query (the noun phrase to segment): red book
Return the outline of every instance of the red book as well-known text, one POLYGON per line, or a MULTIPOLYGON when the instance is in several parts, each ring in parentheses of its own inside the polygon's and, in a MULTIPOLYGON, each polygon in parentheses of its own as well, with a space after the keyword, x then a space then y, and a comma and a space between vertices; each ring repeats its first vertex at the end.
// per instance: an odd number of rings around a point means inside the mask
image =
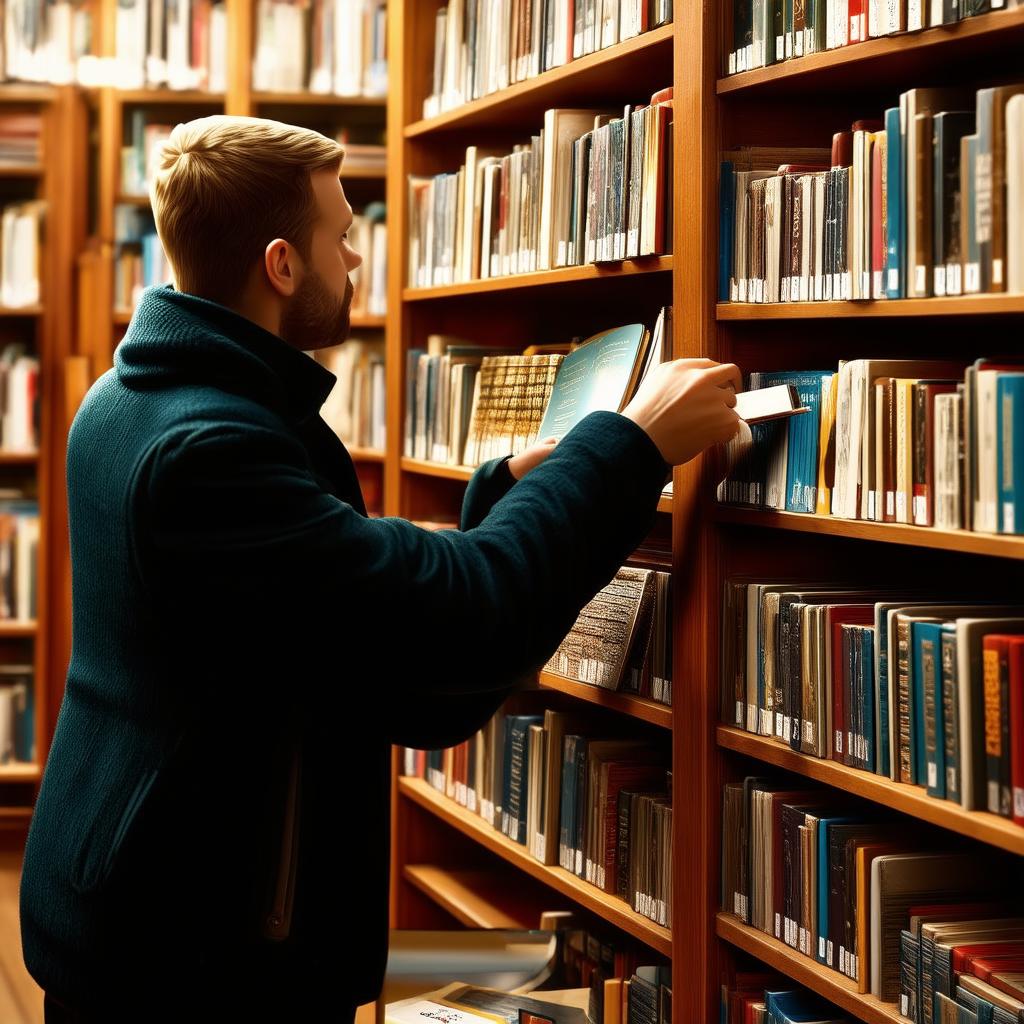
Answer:
POLYGON ((1008 939, 1002 941, 976 942, 952 947, 952 970, 957 974, 972 973, 986 981, 983 976, 972 969, 976 961, 984 971, 987 960, 1015 959, 1024 956, 1024 939, 1008 939))
POLYGON ((848 37, 850 43, 860 42, 867 38, 867 0, 849 0, 849 7, 848 22, 849 26, 848 37))
POLYGON ((852 167, 853 160, 852 156, 853 136, 853 131, 843 131, 834 134, 832 142, 831 163, 832 168, 852 167))
POLYGON ((1011 638, 1008 661, 1011 777, 1012 793, 1012 817, 1019 824, 1024 825, 1024 636, 1011 638))
POLYGON ((984 720, 987 808, 990 812, 1007 817, 1011 816, 1010 722, 1009 705, 1009 643, 1017 635, 991 634, 983 638, 983 674, 984 720))

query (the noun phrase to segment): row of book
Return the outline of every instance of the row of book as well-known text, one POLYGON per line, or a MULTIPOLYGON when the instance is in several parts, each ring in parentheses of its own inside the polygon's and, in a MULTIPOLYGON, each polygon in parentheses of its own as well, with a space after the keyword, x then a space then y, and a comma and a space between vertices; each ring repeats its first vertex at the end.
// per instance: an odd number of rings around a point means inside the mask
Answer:
POLYGON ((572 628, 545 666, 545 671, 605 689, 631 693, 654 702, 672 705, 672 636, 671 577, 668 572, 634 567, 622 567, 616 575, 581 611, 572 628))
POLYGON ((671 307, 663 307, 651 331, 638 323, 569 342, 528 346, 523 353, 510 354, 507 348, 484 346, 446 335, 428 335, 425 347, 410 348, 406 355, 404 455, 451 465, 475 466, 495 457, 518 453, 541 438, 562 436, 587 413, 599 408, 617 411, 627 403, 651 368, 670 357, 672 340, 671 307))
POLYGON ((721 708, 724 721, 775 740, 809 756, 831 760, 925 789, 930 796, 960 804, 965 810, 983 810, 1024 822, 1024 608, 991 600, 953 599, 912 590, 791 582, 757 582, 729 578, 724 585, 721 708))
POLYGON ((922 88, 905 91, 880 121, 860 121, 833 136, 831 150, 787 150, 753 147, 724 153, 721 169, 719 298, 723 301, 768 303, 779 302, 916 298, 991 292, 1024 292, 1024 82, 980 89, 922 88))
POLYGON ((47 207, 45 200, 28 200, 5 205, 0 214, 0 304, 12 308, 32 306, 41 301, 42 239, 47 207))
POLYGON ((9 166, 34 166, 40 164, 42 159, 42 118, 40 114, 31 112, 5 113, 0 118, 0 165, 9 166))
POLYGON ((747 777, 744 781, 724 785, 722 829, 722 906, 725 911, 856 983, 856 990, 887 1003, 898 1003, 905 1017, 932 1024, 932 1008, 940 995, 955 1000, 957 983, 974 970, 946 944, 934 943, 924 956, 911 963, 902 933, 916 934, 924 923, 971 918, 989 943, 993 934, 1005 936, 1018 964, 1024 948, 1024 922, 1015 916, 1021 893, 1021 865, 1016 858, 929 830, 919 822, 898 818, 886 809, 861 805, 845 794, 774 778, 747 777))
POLYGON ((33 453, 39 450, 40 374, 40 360, 21 342, 7 343, 0 351, 0 453, 33 453))
POLYGON ((501 0, 497 3, 480 0, 450 0, 436 14, 432 88, 423 105, 423 117, 431 117, 604 48, 638 35, 672 21, 672 0, 501 0))
POLYGON ((337 381, 321 410, 321 416, 345 444, 384 452, 386 437, 385 402, 385 357, 383 340, 369 341, 352 338, 342 344, 323 351, 322 358, 326 367, 337 377, 337 381))
POLYGON ((22 497, 17 490, 5 488, 0 494, 0 620, 35 621, 37 613, 38 578, 37 574, 40 527, 38 503, 33 499, 22 497))
POLYGON ((509 153, 478 146, 467 147, 464 163, 456 172, 409 177, 410 224, 408 278, 413 287, 423 287, 665 253, 670 250, 672 99, 670 88, 655 94, 648 104, 617 111, 554 109, 546 111, 542 131, 509 153))
POLYGON ((348 233, 350 246, 362 256, 362 265, 349 273, 354 289, 351 307, 351 316, 384 316, 387 309, 387 248, 386 208, 383 202, 375 201, 367 204, 362 212, 354 214, 353 221, 348 233))
POLYGON ((145 287, 162 284, 171 281, 170 267, 158 235, 150 209, 121 204, 115 208, 114 308, 122 313, 133 310, 145 287))
POLYGON ((741 971, 721 990, 721 1024, 826 1024, 851 1024, 850 1019, 818 996, 803 989, 794 988, 792 980, 768 971, 741 971))
POLYGON ((507 711, 508 704, 479 732, 462 744, 442 751, 403 750, 403 774, 421 778, 526 849, 540 863, 559 866, 608 893, 625 900, 636 911, 667 928, 671 919, 672 811, 668 754, 645 740, 623 738, 618 723, 602 727, 587 712, 572 713, 548 709, 541 714, 518 714, 507 711))
POLYGON ((154 178, 162 147, 173 131, 174 125, 150 121, 150 112, 143 108, 133 107, 127 117, 127 124, 121 152, 121 193, 126 196, 141 197, 149 195, 149 184, 154 178))
POLYGON ((35 741, 33 667, 27 664, 0 664, 0 764, 31 763, 35 761, 36 746, 35 741))
POLYGON ((3 31, 0 35, 0 80, 67 84, 75 81, 80 58, 87 52, 91 27, 91 5, 66 1, 53 3, 48 0, 4 0, 2 7, 3 31))
POLYGON ((720 501, 773 509, 852 519, 1019 535, 1024 529, 1024 362, 1018 356, 979 359, 966 367, 960 361, 856 359, 841 363, 837 371, 790 371, 750 374, 751 388, 791 384, 808 411, 783 421, 752 425, 729 444, 736 464, 717 490, 720 501))
POLYGON ((728 21, 724 28, 724 38, 729 46, 726 63, 729 75, 884 36, 949 24, 997 9, 1019 6, 1021 0, 793 0, 730 0, 724 6, 728 21))
POLYGON ((305 91, 343 96, 384 96, 387 92, 386 27, 386 0, 314 0, 300 5, 286 0, 257 0, 255 7, 255 45, 251 85, 258 91, 291 92, 305 91))
POLYGON ((154 88, 225 91, 227 78, 227 3, 207 0, 119 0, 116 6, 115 31, 115 56, 90 69, 87 62, 84 75, 102 75, 106 83, 125 89, 154 88))

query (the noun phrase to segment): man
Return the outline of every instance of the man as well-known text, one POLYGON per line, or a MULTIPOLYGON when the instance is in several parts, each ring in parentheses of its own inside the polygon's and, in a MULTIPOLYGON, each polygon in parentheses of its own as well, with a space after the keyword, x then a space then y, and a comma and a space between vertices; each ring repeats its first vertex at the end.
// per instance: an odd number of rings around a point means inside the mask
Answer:
POLYGON ((697 360, 660 366, 624 413, 593 413, 560 441, 482 465, 468 485, 459 530, 429 532, 400 519, 368 519, 349 455, 317 413, 336 379, 303 351, 339 343, 348 329, 349 274, 361 261, 346 241, 353 214, 339 182, 341 147, 316 133, 259 119, 212 117, 177 126, 162 152, 150 198, 175 285, 146 290, 110 370, 90 389, 71 427, 67 463, 73 594, 73 645, 65 692, 26 849, 21 898, 23 949, 28 968, 46 992, 47 1021, 346 1021, 379 991, 387 952, 390 745, 453 745, 481 727, 522 677, 545 663, 586 602, 602 587, 649 530, 667 470, 736 433, 737 368, 697 360))

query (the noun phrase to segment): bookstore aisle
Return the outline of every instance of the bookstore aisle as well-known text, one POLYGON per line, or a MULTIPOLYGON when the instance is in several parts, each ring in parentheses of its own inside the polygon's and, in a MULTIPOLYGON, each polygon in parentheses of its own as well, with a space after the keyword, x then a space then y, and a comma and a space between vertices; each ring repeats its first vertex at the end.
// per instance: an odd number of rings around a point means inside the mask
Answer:
POLYGON ((737 363, 767 416, 731 444, 732 472, 720 481, 710 459, 677 470, 651 533, 578 621, 536 680, 467 741, 445 751, 395 751, 393 927, 556 927, 563 941, 552 983, 586 989, 594 1021, 1024 1021, 1024 608, 1021 604, 1024 264, 1024 7, 1009 1, 730 0, 714 5, 488 4, 389 4, 389 56, 403 76, 388 105, 390 235, 386 511, 433 525, 455 525, 472 467, 573 421, 564 404, 569 380, 593 382, 611 344, 627 366, 637 353, 627 324, 640 328, 638 377, 662 357, 701 356, 737 363))

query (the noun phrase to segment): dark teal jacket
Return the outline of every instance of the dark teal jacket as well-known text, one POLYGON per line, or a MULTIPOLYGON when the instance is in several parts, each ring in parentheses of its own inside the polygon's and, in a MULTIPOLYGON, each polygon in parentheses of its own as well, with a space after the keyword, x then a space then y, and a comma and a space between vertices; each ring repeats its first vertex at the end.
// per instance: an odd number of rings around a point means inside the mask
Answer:
POLYGON ((377 996, 387 951, 391 743, 434 748, 462 741, 483 725, 520 678, 544 664, 587 601, 603 586, 650 529, 668 467, 646 433, 619 413, 593 413, 564 438, 544 464, 515 485, 503 459, 487 463, 469 481, 459 530, 430 532, 398 518, 367 518, 351 458, 318 413, 336 378, 319 364, 236 313, 166 286, 147 290, 110 370, 92 386, 71 426, 67 462, 73 598, 73 644, 63 701, 28 839, 20 894, 25 963, 38 983, 65 1000, 137 1020, 219 1018, 303 1002, 314 1021, 340 1019, 336 1010, 377 996))

